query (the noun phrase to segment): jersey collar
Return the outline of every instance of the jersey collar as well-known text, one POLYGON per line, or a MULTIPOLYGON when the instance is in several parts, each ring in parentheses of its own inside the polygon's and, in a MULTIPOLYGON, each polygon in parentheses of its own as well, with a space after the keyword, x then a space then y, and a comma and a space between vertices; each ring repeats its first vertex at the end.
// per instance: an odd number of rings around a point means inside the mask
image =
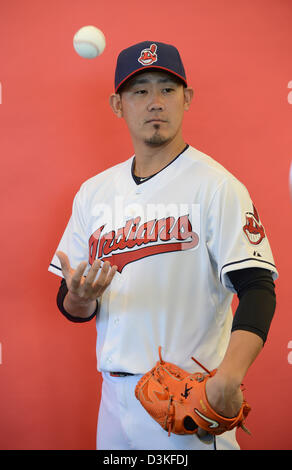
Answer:
POLYGON ((188 149, 189 145, 190 144, 186 144, 186 145, 182 151, 172 160, 164 167, 160 170, 152 175, 151 175, 147 177, 139 177, 134 174, 135 156, 133 158, 131 168, 131 173, 134 180, 137 185, 141 184, 147 181, 155 176, 161 172, 170 165, 181 155, 188 149))

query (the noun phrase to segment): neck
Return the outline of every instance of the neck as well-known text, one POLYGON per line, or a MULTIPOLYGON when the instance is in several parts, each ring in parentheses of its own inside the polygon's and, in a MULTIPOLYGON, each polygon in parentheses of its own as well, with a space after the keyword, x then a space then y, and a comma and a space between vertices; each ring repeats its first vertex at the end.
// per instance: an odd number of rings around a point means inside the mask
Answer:
POLYGON ((141 146, 137 145, 134 145, 135 153, 135 158, 134 175, 142 177, 146 177, 150 176, 159 171, 163 168, 175 158, 178 154, 182 152, 186 144, 182 138, 175 142, 171 141, 166 143, 158 147, 150 147, 145 145, 141 146))

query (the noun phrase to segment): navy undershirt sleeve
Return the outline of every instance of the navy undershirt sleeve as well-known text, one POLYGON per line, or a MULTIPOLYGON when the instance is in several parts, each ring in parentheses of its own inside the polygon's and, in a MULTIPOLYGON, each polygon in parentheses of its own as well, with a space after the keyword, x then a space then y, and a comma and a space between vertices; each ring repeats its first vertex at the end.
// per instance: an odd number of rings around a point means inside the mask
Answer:
POLYGON ((276 302, 275 285, 270 271, 260 268, 247 268, 245 269, 229 272, 228 275, 237 293, 239 299, 239 303, 233 318, 232 331, 239 330, 251 331, 261 337, 264 343, 266 342, 271 323, 273 318, 276 306, 276 302))

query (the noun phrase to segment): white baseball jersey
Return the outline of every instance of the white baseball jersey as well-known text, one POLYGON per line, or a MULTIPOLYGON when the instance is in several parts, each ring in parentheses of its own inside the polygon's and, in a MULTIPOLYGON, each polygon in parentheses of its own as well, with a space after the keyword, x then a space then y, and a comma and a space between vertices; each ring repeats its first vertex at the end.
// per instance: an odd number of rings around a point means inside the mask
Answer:
MULTIPOLYGON (((182 153, 157 174, 139 185, 135 183, 131 171, 134 157, 95 176, 83 183, 74 200, 72 215, 57 249, 68 255, 72 267, 76 268, 81 261, 88 260, 87 273, 94 259, 108 260, 119 268, 110 286, 99 300, 99 309, 96 317, 97 337, 97 366, 99 371, 121 371, 143 374, 153 367, 158 359, 158 347, 162 346, 162 358, 192 372, 199 368, 190 357, 196 358, 209 369, 219 366, 228 345, 233 318, 231 304, 235 291, 227 275, 230 271, 253 267, 264 268, 272 272, 274 281, 278 276, 268 239, 256 209, 245 186, 221 165, 210 157, 188 145, 182 153)), ((62 277, 58 258, 54 255, 49 270, 62 277)))

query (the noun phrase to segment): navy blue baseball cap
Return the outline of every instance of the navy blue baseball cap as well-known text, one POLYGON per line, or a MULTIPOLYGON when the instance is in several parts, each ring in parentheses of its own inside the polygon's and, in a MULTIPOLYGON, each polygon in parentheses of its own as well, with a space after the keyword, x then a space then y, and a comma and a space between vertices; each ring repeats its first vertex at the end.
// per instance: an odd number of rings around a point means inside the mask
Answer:
POLYGON ((156 69, 166 71, 176 76, 187 86, 185 70, 180 55, 176 47, 161 42, 153 41, 144 41, 122 50, 118 56, 117 61, 115 75, 115 93, 117 93, 121 86, 130 78, 137 73, 149 69, 156 69))

